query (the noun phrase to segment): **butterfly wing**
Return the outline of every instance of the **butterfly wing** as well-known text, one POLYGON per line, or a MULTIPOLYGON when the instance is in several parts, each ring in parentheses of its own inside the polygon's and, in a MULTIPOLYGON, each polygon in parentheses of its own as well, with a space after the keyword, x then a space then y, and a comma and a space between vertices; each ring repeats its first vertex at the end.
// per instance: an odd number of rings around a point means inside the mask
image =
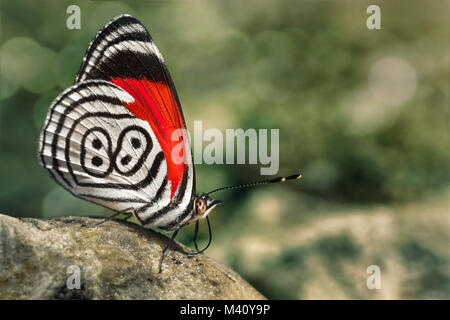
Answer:
POLYGON ((87 51, 74 85, 61 94, 51 106, 41 133, 39 153, 42 165, 49 170, 57 181, 76 196, 92 201, 117 211, 133 208, 141 223, 170 229, 187 221, 192 213, 192 203, 195 192, 195 175, 190 150, 190 144, 185 129, 185 123, 178 97, 165 63, 147 31, 135 18, 125 15, 114 19, 97 34, 87 51), (179 145, 183 146, 178 153, 184 161, 177 161, 172 156, 172 151, 179 145), (173 140, 173 133, 179 131, 177 139, 173 140))

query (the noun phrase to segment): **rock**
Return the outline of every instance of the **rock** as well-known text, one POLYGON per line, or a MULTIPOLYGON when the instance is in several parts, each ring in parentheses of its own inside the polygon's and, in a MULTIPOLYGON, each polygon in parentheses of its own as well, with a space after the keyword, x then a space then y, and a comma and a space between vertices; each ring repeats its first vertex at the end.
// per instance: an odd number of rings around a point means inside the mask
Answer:
POLYGON ((108 221, 98 226, 94 226, 98 219, 83 217, 64 217, 47 220, 27 218, 18 219, 0 214, 0 299, 266 299, 233 271, 203 254, 189 256, 184 253, 188 249, 176 242, 163 264, 162 273, 158 273, 158 265, 162 249, 169 239, 165 236, 156 232, 131 223, 115 220, 108 221), (72 284, 76 284, 79 278, 80 289, 73 288, 72 284))

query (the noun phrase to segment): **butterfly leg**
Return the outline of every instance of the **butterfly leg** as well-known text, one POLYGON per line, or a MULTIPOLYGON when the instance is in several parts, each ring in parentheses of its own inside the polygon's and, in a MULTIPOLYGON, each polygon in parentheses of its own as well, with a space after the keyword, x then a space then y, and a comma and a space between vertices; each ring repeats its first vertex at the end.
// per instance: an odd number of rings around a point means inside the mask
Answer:
POLYGON ((170 239, 167 244, 162 251, 162 252, 159 264, 159 273, 163 272, 162 271, 162 264, 165 257, 168 253, 168 251, 167 251, 171 245, 172 245, 177 234, 181 228, 179 226, 173 233, 170 239))
POLYGON ((199 250, 196 242, 198 230, 198 220, 196 223, 196 227, 194 237, 194 244, 196 248, 197 251, 195 252, 186 252, 187 255, 196 255, 202 253, 210 246, 212 239, 212 235, 211 226, 209 221, 209 217, 207 215, 206 219, 208 228, 209 235, 209 239, 207 245, 201 250, 199 250))
POLYGON ((196 221, 195 226, 194 236, 193 240, 195 248, 197 251, 197 252, 199 251, 197 241, 198 232, 199 228, 199 223, 200 222, 196 221))

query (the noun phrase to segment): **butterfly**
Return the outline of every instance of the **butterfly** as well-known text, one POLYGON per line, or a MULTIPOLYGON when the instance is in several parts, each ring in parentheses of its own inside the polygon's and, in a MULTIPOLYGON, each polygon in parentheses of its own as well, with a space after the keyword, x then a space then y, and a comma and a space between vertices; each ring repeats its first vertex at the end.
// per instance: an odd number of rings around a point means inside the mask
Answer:
POLYGON ((220 188, 205 194, 197 194, 195 173, 189 139, 179 98, 164 59, 144 26, 135 18, 129 15, 121 15, 110 21, 91 41, 73 85, 61 93, 52 103, 47 114, 40 134, 38 153, 39 162, 61 186, 77 197, 90 201, 115 211, 117 215, 123 213, 134 216, 141 225, 174 231, 171 240, 163 250, 160 261, 159 271, 168 248, 182 226, 196 221, 194 240, 197 251, 190 254, 202 253, 211 243, 211 231, 208 214, 223 201, 213 199, 208 195, 219 190, 297 179, 300 175, 273 179, 242 185, 220 188), (197 249, 198 221, 203 218, 207 220, 210 237, 208 244, 202 251, 197 249))

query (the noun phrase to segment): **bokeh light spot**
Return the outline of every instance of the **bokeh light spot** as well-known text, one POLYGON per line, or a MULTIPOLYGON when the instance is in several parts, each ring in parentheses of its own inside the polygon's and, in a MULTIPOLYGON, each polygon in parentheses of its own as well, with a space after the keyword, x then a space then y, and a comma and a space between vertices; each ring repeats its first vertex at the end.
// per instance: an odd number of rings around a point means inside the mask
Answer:
POLYGON ((71 45, 64 48, 56 55, 53 65, 53 73, 58 85, 62 88, 66 88, 72 85, 75 79, 75 77, 81 65, 83 56, 86 50, 84 47, 71 45))
POLYGON ((54 57, 54 51, 43 47, 37 42, 31 39, 23 37, 17 37, 8 40, 2 46, 0 54, 0 77, 2 80, 1 97, 6 98, 14 94, 18 87, 22 86, 29 91, 33 93, 41 93, 50 90, 55 84, 54 78, 49 70, 54 57))
POLYGON ((408 101, 412 97, 416 90, 417 84, 417 77, 415 69, 404 59, 396 57, 387 57, 378 61, 373 65, 369 75, 369 88, 374 98, 387 105, 394 106, 400 105, 408 101))

